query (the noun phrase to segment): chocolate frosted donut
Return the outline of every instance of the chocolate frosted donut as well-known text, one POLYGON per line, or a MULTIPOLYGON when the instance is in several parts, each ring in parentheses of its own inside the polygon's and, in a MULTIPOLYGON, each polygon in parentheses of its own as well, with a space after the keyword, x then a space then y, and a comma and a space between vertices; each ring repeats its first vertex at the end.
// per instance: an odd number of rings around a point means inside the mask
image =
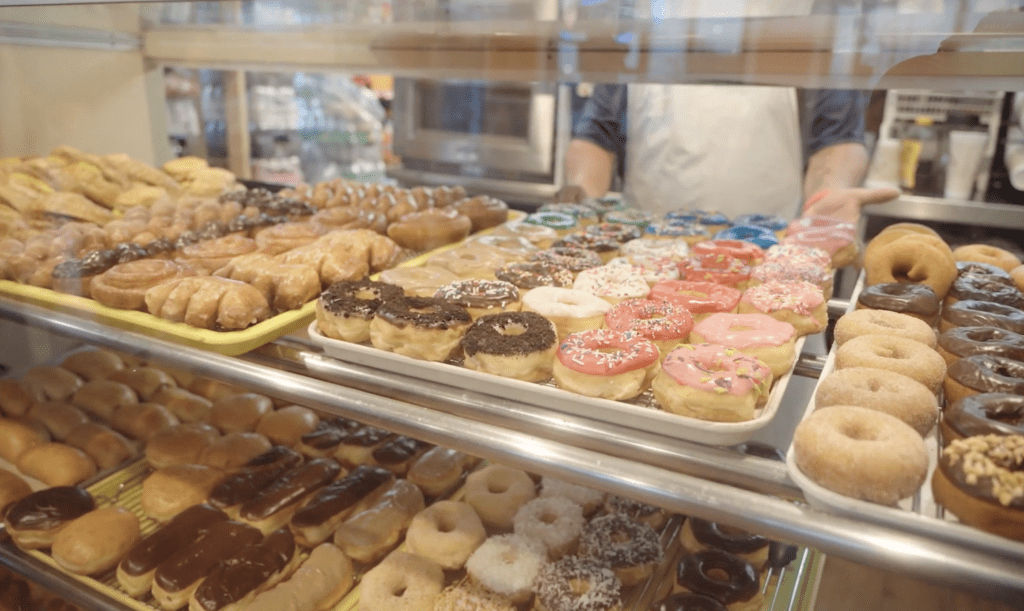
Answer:
POLYGON ((383 302, 403 297, 404 293, 400 286, 364 279, 357 281, 343 281, 334 283, 319 296, 324 308, 332 314, 347 317, 356 317, 369 321, 383 302))
POLYGON ((397 327, 403 327, 410 325, 418 328, 433 329, 448 329, 454 326, 468 325, 472 320, 464 307, 440 299, 417 297, 405 297, 385 302, 378 308, 376 316, 397 327))
POLYGON ((994 265, 981 262, 965 261, 958 261, 956 265, 959 275, 976 275, 1004 281, 1007 285, 1013 285, 1008 272, 994 265))
POLYGON ((1001 392, 1015 394, 1024 394, 1024 362, 1001 357, 986 355, 976 355, 959 359, 948 367, 944 388, 947 403, 951 403, 970 395, 984 393, 1001 392))
POLYGON ((954 282, 947 294, 945 303, 947 307, 958 301, 965 300, 973 300, 996 303, 1019 309, 1024 308, 1024 295, 1012 282, 1008 284, 1002 281, 998 277, 969 274, 961 274, 954 282))
POLYGON ((519 301, 519 291, 512 283, 500 281, 476 280, 461 280, 441 287, 435 295, 435 298, 461 306, 470 310, 483 309, 500 309, 519 301))
POLYGON ((550 263, 539 261, 532 262, 515 262, 508 264, 495 272, 495 276, 498 280, 510 283, 521 289, 526 290, 542 286, 571 287, 573 282, 572 272, 565 268, 560 268, 550 263))
POLYGON ((727 607, 713 598, 703 595, 686 592, 682 592, 671 595, 659 602, 655 603, 650 607, 649 611, 726 611, 727 607))
POLYGON ((624 586, 633 585, 645 577, 649 577, 654 566, 661 558, 663 554, 656 531, 650 526, 622 514, 610 514, 593 519, 585 528, 580 539, 578 552, 581 557, 594 559, 611 568, 624 586))
POLYGON ((1015 332, 997 327, 985 326, 965 326, 952 328, 938 336, 938 351, 949 364, 960 358, 981 354, 1006 357, 1016 360, 1024 361, 1024 336, 1015 332))
POLYGON ((947 444, 956 439, 978 435, 998 434, 1003 435, 1024 435, 1024 396, 1006 393, 982 393, 965 397, 953 403, 945 409, 942 422, 943 442, 947 444))
POLYGON ((717 523, 694 518, 689 518, 690 527, 696 540, 708 547, 722 550, 734 554, 748 554, 769 546, 769 540, 762 536, 736 530, 727 530, 717 523))
POLYGON ((943 309, 939 327, 941 333, 955 327, 976 326, 993 326, 1024 334, 1024 311, 1010 306, 978 300, 961 300, 943 309))
POLYGON ((540 315, 533 312, 504 312, 479 319, 470 327, 463 339, 463 349, 468 357, 479 353, 508 356, 525 355, 545 350, 555 343, 556 338, 549 321, 540 315), (505 334, 500 330, 513 326, 521 327, 522 332, 517 334, 505 334))
POLYGON ((736 556, 721 550, 709 549, 686 556, 678 565, 676 577, 679 586, 691 592, 710 596, 726 605, 750 600, 759 594, 759 577, 754 567, 736 556))
POLYGON ((892 311, 917 317, 932 324, 940 312, 940 303, 933 289, 927 285, 907 283, 883 283, 864 288, 858 298, 857 306, 862 308, 892 311))

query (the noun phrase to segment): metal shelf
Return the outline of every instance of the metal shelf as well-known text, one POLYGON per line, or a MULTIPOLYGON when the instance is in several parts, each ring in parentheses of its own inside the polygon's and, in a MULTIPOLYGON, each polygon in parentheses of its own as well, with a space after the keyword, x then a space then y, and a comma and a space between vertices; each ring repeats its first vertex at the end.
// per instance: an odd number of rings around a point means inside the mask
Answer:
POLYGON ((0 318, 118 350, 285 399, 494 460, 503 461, 535 473, 557 477, 666 508, 672 511, 721 522, 859 562, 919 576, 1007 601, 1018 601, 1024 586, 1023 558, 1016 543, 973 542, 971 529, 951 523, 948 537, 938 537, 826 514, 774 495, 788 496, 796 491, 773 462, 732 455, 724 450, 649 438, 633 438, 632 431, 610 431, 596 423, 535 413, 511 400, 487 402, 479 395, 382 372, 343 366, 336 373, 344 383, 372 389, 374 393, 300 374, 303 359, 322 358, 300 344, 276 343, 244 359, 226 357, 126 332, 91 321, 0 298, 0 318))

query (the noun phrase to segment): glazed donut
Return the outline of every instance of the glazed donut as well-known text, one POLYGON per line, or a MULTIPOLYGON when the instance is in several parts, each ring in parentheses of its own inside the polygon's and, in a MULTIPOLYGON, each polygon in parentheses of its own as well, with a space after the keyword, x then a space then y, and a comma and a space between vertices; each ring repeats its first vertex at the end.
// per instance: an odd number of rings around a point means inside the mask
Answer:
MULTIPOLYGON (((604 264, 618 255, 621 243, 613 237, 604 235, 583 233, 575 233, 566 236, 553 243, 552 248, 565 248, 587 250, 596 253, 604 264)), ((597 226, 592 226, 587 229, 591 229, 597 226)))
POLYGON ((450 500, 442 500, 435 503, 412 518, 406 536, 406 549, 411 553, 424 557, 446 569, 461 569, 470 556, 486 539, 486 533, 480 518, 469 504, 450 500))
POLYGON ((878 284, 865 288, 859 293, 856 307, 877 310, 885 310, 916 317, 930 326, 934 326, 938 318, 941 304, 933 289, 928 285, 893 282, 878 284))
MULTIPOLYGON (((11 378, 0 379, 0 413, 10 417, 20 417, 25 415, 35 399, 27 388, 18 380, 11 378)), ((132 399, 136 399, 134 393, 129 389, 127 390, 132 394, 132 399)))
POLYGON ((115 372, 108 377, 109 381, 117 382, 125 385, 134 390, 140 400, 148 402, 161 390, 166 387, 172 387, 177 385, 175 381, 171 376, 161 369, 149 366, 136 366, 115 372))
POLYGON ((716 239, 700 242, 694 245, 690 252, 695 256, 713 256, 722 255, 739 259, 747 265, 753 266, 761 262, 765 255, 765 249, 750 241, 732 239, 716 238, 716 239))
POLYGON ((512 283, 494 280, 460 280, 444 286, 435 293, 434 298, 463 308, 468 312, 472 319, 476 320, 483 316, 505 312, 518 312, 522 307, 519 291, 512 283))
POLYGON ((415 484, 428 496, 440 496, 451 489, 459 482, 465 469, 471 467, 480 460, 453 449, 438 446, 429 450, 416 459, 410 466, 406 476, 409 481, 415 484))
POLYGON ((79 426, 89 421, 86 415, 79 409, 67 403, 57 401, 35 402, 27 413, 27 418, 40 423, 45 427, 53 439, 59 441, 65 440, 72 431, 79 426))
POLYGON ((459 280, 458 276, 446 269, 430 265, 422 266, 399 267, 383 271, 379 276, 379 282, 388 284, 396 285, 402 288, 407 296, 432 297, 440 287, 459 280))
POLYGON ((479 195, 469 198, 464 198, 454 202, 450 207, 469 218, 472 223, 471 233, 475 233, 502 224, 508 220, 508 206, 505 202, 486 195, 479 195))
POLYGON ((607 496, 604 492, 551 477, 546 476, 541 479, 540 497, 562 497, 568 499, 582 507, 584 515, 590 515, 602 507, 607 496))
POLYGON ((847 313, 838 320, 835 327, 835 343, 839 346, 856 337, 867 335, 885 335, 910 339, 921 343, 931 348, 936 348, 936 334, 928 324, 914 317, 885 310, 878 310, 862 309, 847 313))
POLYGON ((407 479, 398 479, 368 507, 349 516, 334 532, 333 540, 350 558, 365 564, 376 562, 396 545, 415 515, 425 509, 425 500, 419 488, 407 479))
POLYGON ((534 382, 546 380, 552 376, 551 369, 557 345, 557 336, 554 324, 535 312, 505 312, 479 318, 470 327, 461 341, 465 356, 464 365, 468 368, 511 378, 534 382))
POLYGON ((49 436, 45 427, 36 423, 16 419, 0 418, 0 457, 14 464, 22 454, 34 447, 49 441, 49 436))
POLYGON ((514 604, 526 602, 533 596, 533 583, 542 566, 547 562, 547 551, 541 543, 515 534, 490 537, 474 551, 466 563, 467 574, 476 583, 488 590, 504 597, 514 604))
POLYGON ((765 314, 756 313, 746 314, 728 314, 720 313, 711 315, 696 324, 691 332, 691 344, 715 344, 736 349, 757 359, 769 368, 776 379, 788 373, 796 359, 795 344, 796 335, 794 327, 789 323, 779 321, 765 314))
POLYGON ((938 418, 939 408, 935 395, 920 382, 896 372, 866 367, 852 367, 835 371, 820 381, 815 393, 815 404, 818 409, 838 405, 853 405, 883 412, 896 417, 912 427, 923 437, 933 428, 938 418))
POLYGON ((849 340, 837 349, 835 356, 835 370, 851 367, 869 367, 892 371, 905 375, 922 383, 934 393, 938 392, 946 375, 946 363, 936 351, 921 343, 910 339, 888 335, 863 335, 849 340))
POLYGON ((827 322, 827 305, 820 288, 813 284, 800 281, 789 283, 770 281, 756 286, 750 287, 743 292, 738 308, 740 314, 758 313, 767 315, 779 321, 787 323, 793 326, 797 335, 801 336, 816 333, 823 330, 827 322))
POLYGON ((446 360, 459 345, 463 335, 472 322, 472 318, 465 308, 436 299, 417 297, 407 297, 382 303, 370 325, 370 340, 374 347, 418 359, 440 361, 446 360))
POLYGON ((710 239, 711 235, 707 227, 694 222, 681 224, 665 222, 652 222, 644 229, 643 236, 645 238, 660 240, 683 240, 690 246, 704 240, 710 239))
POLYGON ((610 260, 606 265, 610 267, 615 266, 625 266, 640 272, 649 286, 653 286, 659 282, 679 279, 680 270, 677 262, 667 257, 657 258, 632 256, 628 257, 617 257, 610 260))
POLYGON ((1021 265, 1020 259, 1012 253, 1004 249, 984 244, 973 244, 959 247, 953 251, 954 258, 958 261, 987 263, 1009 272, 1021 265))
POLYGON ((1024 396, 1000 392, 969 395, 951 403, 944 409, 941 424, 943 444, 949 444, 952 440, 981 435, 997 434, 1002 435, 1024 435, 1024 396))
POLYGON ((573 288, 594 294, 614 305, 625 299, 645 299, 649 294, 651 289, 645 280, 641 269, 631 266, 613 265, 581 270, 574 281, 573 288))
POLYGON ((712 344, 683 344, 671 352, 666 358, 652 385, 655 398, 664 409, 676 414, 704 420, 727 422, 739 422, 753 419, 757 408, 766 404, 772 379, 771 369, 757 359, 734 349, 712 344))
POLYGON ((516 513, 513 520, 514 531, 516 535, 538 542, 545 548, 549 557, 554 560, 575 552, 586 521, 581 506, 568 498, 557 496, 535 498, 523 505, 516 513))
POLYGON ((710 521, 688 517, 679 533, 679 539, 684 549, 692 554, 707 549, 718 549, 734 555, 749 563, 758 571, 766 565, 769 559, 770 541, 765 537, 710 521))
POLYGON ((60 367, 40 365, 31 368, 20 377, 20 384, 35 401, 62 401, 73 395, 83 384, 83 380, 69 371, 60 367))
POLYGON ((730 611, 755 611, 761 608, 763 603, 758 572, 751 564, 732 554, 718 549, 707 549, 684 557, 677 566, 676 577, 676 591, 710 596, 726 605, 730 611))
POLYGON ((714 313, 732 313, 736 312, 742 292, 734 288, 710 282, 693 282, 680 280, 659 283, 651 288, 650 296, 652 300, 666 301, 674 305, 683 307, 690 312, 695 321, 699 321, 714 313))
POLYGON ((605 314, 605 322, 608 329, 620 333, 631 332, 654 343, 662 359, 678 344, 686 342, 694 325, 694 320, 688 311, 669 302, 644 299, 631 299, 621 301, 605 314))
POLYGON ((751 225, 737 225, 713 234, 715 240, 736 240, 748 242, 762 249, 766 249, 779 243, 779 239, 777 235, 773 230, 763 227, 751 225))
POLYGON ((441 593, 444 583, 444 573, 441 566, 429 559, 411 553, 394 552, 362 577, 359 588, 360 596, 358 611, 379 611, 387 609, 393 609, 405 611, 433 611, 435 598, 441 593))
POLYGON ((524 261, 541 250, 526 238, 503 235, 486 234, 467 238, 466 245, 479 245, 490 248, 498 252, 508 261, 515 262, 524 261))
POLYGON ((522 300, 522 308, 524 312, 536 312, 555 324, 559 343, 571 334, 603 327, 606 313, 613 307, 608 302, 587 292, 568 288, 546 287, 537 287, 524 294, 522 300))
POLYGON ((403 248, 418 252, 429 251, 464 239, 470 233, 472 223, 470 219, 454 210, 433 208, 405 214, 387 227, 387 236, 403 248))
POLYGON ((585 396, 616 400, 632 399, 646 390, 657 370, 659 352, 654 344, 630 332, 624 333, 598 329, 571 334, 559 345, 553 365, 553 376, 558 387, 585 396))
POLYGON ((967 326, 965 327, 955 327, 939 334, 937 350, 949 365, 959 358, 981 354, 989 354, 995 356, 1001 356, 1024 362, 1024 336, 1014 332, 996 327, 984 326, 967 326))
POLYGON ((649 611, 727 611, 727 607, 714 598, 690 592, 680 592, 671 595, 660 601, 655 603, 650 607, 649 611))
POLYGON ((1019 541, 1024 541, 1024 478, 1020 469, 1024 461, 1024 435, 984 435, 955 440, 944 448, 932 480, 932 489, 935 500, 958 518, 961 522, 988 532, 1019 541))
POLYGON ((492 531, 509 532, 513 527, 513 518, 522 506, 536 497, 533 480, 522 470, 499 464, 492 464, 468 475, 464 489, 464 499, 476 512, 485 526, 492 531))
POLYGON ((210 417, 213 403, 209 400, 180 387, 163 387, 153 398, 153 402, 164 406, 176 417, 183 422, 206 422, 210 417))
POLYGON ((316 317, 318 329, 326 336, 335 339, 356 343, 369 342, 370 332, 370 322, 383 301, 404 297, 403 290, 398 286, 364 279, 357 281, 343 281, 334 283, 320 295, 316 303, 316 317))
POLYGON ((781 243, 819 248, 831 254, 831 266, 836 269, 852 264, 856 260, 858 251, 854 231, 840 227, 812 228, 788 234, 781 243))
POLYGON ((537 611, 621 611, 622 607, 620 596, 621 584, 613 571, 596 560, 567 556, 559 560, 545 565, 539 573, 535 582, 536 599, 535 604, 537 611))
POLYGON ((1020 309, 1024 306, 1024 294, 1012 283, 1007 283, 1003 278, 968 273, 959 275, 952 285, 944 301, 945 306, 949 306, 961 300, 974 300, 992 302, 1020 309))
POLYGON ((535 225, 545 227, 553 230, 560 236, 564 236, 577 227, 577 218, 569 214, 558 212, 535 212, 524 218, 522 222, 529 225, 535 225))
POLYGON ((579 556, 586 558, 592 558, 610 567, 624 587, 634 585, 650 577, 656 564, 661 560, 663 553, 656 531, 648 525, 620 514, 611 514, 592 519, 584 529, 579 545, 579 556))
POLYGON ((740 259, 726 255, 708 255, 690 254, 692 255, 678 266, 683 280, 694 282, 711 282, 743 290, 749 283, 751 268, 740 259))
POLYGON ((573 274, 567 269, 558 267, 552 264, 539 261, 531 262, 516 262, 510 263, 495 271, 495 276, 497 280, 510 283, 522 290, 528 290, 542 286, 571 287, 573 282, 573 274))
POLYGON ((777 215, 755 214, 742 215, 732 220, 734 224, 740 226, 756 226, 766 228, 774 232, 779 239, 783 238, 789 224, 789 220, 777 215))
POLYGON ((685 240, 666 240, 650 238, 641 238, 624 243, 620 248, 620 255, 627 257, 662 258, 668 258, 678 262, 689 256, 689 246, 685 240))
POLYGON ((577 248, 557 248, 553 247, 536 253, 531 257, 531 261, 550 263, 559 268, 567 269, 575 275, 584 270, 598 267, 603 264, 601 257, 595 252, 589 250, 577 248))
POLYGON ((180 425, 166 428, 153 435, 148 441, 145 448, 145 457, 152 468, 159 469, 170 465, 197 464, 206 448, 220 437, 220 433, 213 427, 202 423, 180 425))
POLYGON ((135 445, 119 434, 105 426, 91 422, 87 422, 72 430, 65 440, 66 445, 80 449, 95 462, 99 470, 103 471, 115 467, 136 456, 137 452, 135 445))
POLYGON ((515 237, 525 239, 539 248, 548 248, 558 238, 558 234, 554 229, 540 225, 531 224, 520 221, 508 222, 494 229, 490 235, 515 237))
POLYGON ((968 396, 981 393, 1000 392, 1024 394, 1024 362, 1012 360, 1008 358, 983 354, 958 359, 948 366, 947 374, 943 386, 947 403, 951 403, 968 396))
POLYGON ((897 501, 915 493, 925 481, 928 465, 928 455, 922 438, 915 430, 894 416, 865 408, 853 406, 832 406, 815 411, 799 424, 795 430, 792 449, 795 453, 795 461, 801 472, 819 485, 842 495, 885 505, 895 505, 897 501))
POLYGON ((884 283, 897 282, 922 283, 931 287, 939 298, 944 298, 957 273, 954 259, 948 246, 940 239, 918 234, 908 234, 878 247, 874 239, 865 252, 864 262, 867 286, 884 283))
POLYGON ((456 275, 459 279, 468 280, 472 279, 495 280, 495 270, 504 265, 507 261, 506 257, 498 251, 482 244, 466 245, 431 256, 425 264, 441 267, 447 269, 456 275))
POLYGON ((1009 330, 1019 334, 1024 334, 1024 311, 1013 307, 985 301, 971 300, 962 300, 943 308, 942 314, 939 321, 939 332, 945 332, 957 327, 990 326, 1009 330))
POLYGON ((122 309, 146 310, 145 295, 149 288, 168 280, 195 275, 196 271, 190 266, 181 262, 162 259, 148 258, 118 264, 93 278, 90 284, 89 292, 92 299, 106 306, 122 309))
POLYGON ((28 449, 19 456, 16 463, 18 470, 25 475, 36 479, 51 487, 76 485, 96 475, 97 471, 96 463, 87 455, 77 448, 59 443, 44 443, 28 449))

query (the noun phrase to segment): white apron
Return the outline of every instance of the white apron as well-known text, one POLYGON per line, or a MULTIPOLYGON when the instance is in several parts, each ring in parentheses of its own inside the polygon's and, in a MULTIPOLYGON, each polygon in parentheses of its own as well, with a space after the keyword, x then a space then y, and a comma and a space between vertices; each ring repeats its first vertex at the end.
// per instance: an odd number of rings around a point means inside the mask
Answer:
POLYGON ((802 153, 795 91, 791 88, 723 85, 670 85, 645 84, 628 86, 627 141, 624 197, 630 205, 658 214, 681 209, 717 210, 731 217, 749 213, 777 214, 790 219, 799 209, 802 196, 802 153))

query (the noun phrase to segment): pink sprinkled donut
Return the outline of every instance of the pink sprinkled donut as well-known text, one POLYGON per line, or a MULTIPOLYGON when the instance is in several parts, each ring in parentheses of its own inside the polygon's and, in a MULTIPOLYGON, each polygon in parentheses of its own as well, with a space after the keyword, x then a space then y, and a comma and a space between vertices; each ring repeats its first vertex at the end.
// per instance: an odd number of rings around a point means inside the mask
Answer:
POLYGON ((825 300, 820 288, 813 284, 801 281, 789 283, 770 281, 760 285, 748 288, 743 294, 738 308, 739 313, 762 313, 794 326, 798 336, 816 333, 824 329, 827 319, 827 309, 825 300))
POLYGON ((725 255, 739 259, 748 265, 754 265, 760 262, 765 256, 765 251, 757 245, 744 240, 722 239, 714 239, 696 243, 691 250, 692 255, 725 255))
POLYGON ((795 244, 779 244, 768 249, 765 254, 764 263, 781 261, 784 262, 788 261, 792 262, 805 263, 819 266, 823 270, 827 270, 831 265, 831 255, 827 252, 821 249, 811 246, 807 246, 795 244))
POLYGON ((696 282, 712 282, 736 288, 741 290, 746 287, 750 277, 751 268, 742 260, 728 255, 720 254, 697 254, 690 257, 679 265, 681 275, 684 280, 696 282))
POLYGON ((647 389, 659 361, 659 352, 656 346, 636 333, 598 329, 571 334, 559 346, 553 366, 554 379, 559 387, 582 395, 617 400, 629 399, 637 396, 647 389))
POLYGON ((837 269, 853 262, 856 257, 857 251, 855 240, 855 233, 851 230, 841 227, 825 227, 823 228, 813 228, 789 234, 782 243, 818 248, 830 253, 832 267, 837 269))
POLYGON ((693 316, 685 309, 668 302, 645 299, 632 299, 620 302, 605 315, 605 321, 608 329, 620 332, 631 331, 656 344, 662 356, 667 355, 670 350, 680 343, 685 343, 694 324, 693 316))
POLYGON ((658 283, 651 289, 650 298, 654 300, 666 301, 674 305, 683 307, 689 311, 695 320, 700 320, 709 314, 719 312, 735 312, 742 292, 737 289, 712 282, 698 282, 679 280, 658 283))
POLYGON ((656 398, 663 408, 677 414, 705 420, 728 422, 736 422, 754 419, 755 409, 767 402, 772 376, 770 369, 757 359, 732 348, 711 344, 684 344, 671 351, 651 386, 656 398))
POLYGON ((795 329, 791 324, 779 321, 765 314, 758 313, 738 314, 713 314, 696 324, 691 332, 691 341, 695 343, 711 343, 738 349, 747 354, 755 357, 769 367, 776 378, 788 372, 796 358, 795 347, 795 329))

